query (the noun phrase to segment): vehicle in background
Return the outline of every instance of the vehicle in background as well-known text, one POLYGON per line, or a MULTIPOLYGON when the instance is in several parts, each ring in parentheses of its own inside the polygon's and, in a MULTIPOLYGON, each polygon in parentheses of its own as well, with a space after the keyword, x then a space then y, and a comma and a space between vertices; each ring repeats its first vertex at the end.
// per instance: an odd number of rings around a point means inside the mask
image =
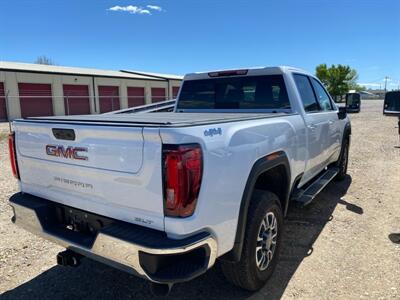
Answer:
POLYGON ((400 91, 391 91, 386 93, 384 101, 384 107, 383 112, 385 115, 394 116, 399 116, 400 118, 400 91))
POLYGON ((347 112, 352 113, 359 113, 361 108, 361 97, 360 93, 352 92, 346 94, 346 106, 347 112))
POLYGON ((190 280, 204 273, 219 259, 225 276, 232 283, 250 291, 259 290, 272 275, 279 259, 285 217, 289 206, 295 203, 302 206, 309 205, 332 179, 343 180, 346 176, 350 143, 351 128, 345 107, 338 108, 319 80, 314 76, 302 70, 289 67, 271 67, 186 74, 176 103, 167 103, 167 109, 174 105, 174 112, 140 113, 140 108, 99 115, 50 117, 19 119, 12 123, 13 132, 9 138, 10 160, 13 174, 19 181, 20 192, 9 198, 14 214, 12 221, 30 231, 67 248, 57 256, 59 265, 77 266, 82 257, 88 257, 150 280, 155 293, 167 293, 173 284, 190 280))
MULTIPOLYGON (((400 140, 400 91, 391 91, 386 93, 384 103, 384 109, 383 111, 384 115, 389 116, 397 116, 398 118, 398 126, 399 142, 400 140)), ((396 148, 400 148, 400 146, 396 146, 396 148)))

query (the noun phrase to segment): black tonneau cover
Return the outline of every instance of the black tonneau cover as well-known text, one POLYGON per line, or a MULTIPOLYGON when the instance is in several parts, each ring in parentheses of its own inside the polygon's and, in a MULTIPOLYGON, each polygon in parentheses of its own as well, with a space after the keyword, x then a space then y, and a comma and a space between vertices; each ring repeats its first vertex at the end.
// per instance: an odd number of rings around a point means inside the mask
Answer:
POLYGON ((69 116, 45 117, 34 117, 15 120, 21 122, 69 124, 88 124, 114 126, 137 126, 160 127, 178 127, 197 126, 210 124, 232 122, 268 118, 292 115, 287 113, 187 113, 161 112, 160 113, 116 115, 91 115, 69 116))

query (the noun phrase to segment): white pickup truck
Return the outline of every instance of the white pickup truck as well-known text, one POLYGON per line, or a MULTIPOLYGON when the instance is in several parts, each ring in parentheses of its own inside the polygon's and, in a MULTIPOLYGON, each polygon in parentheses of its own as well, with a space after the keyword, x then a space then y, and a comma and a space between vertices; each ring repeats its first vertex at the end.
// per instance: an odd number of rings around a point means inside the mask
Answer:
POLYGON ((346 175, 351 131, 345 108, 338 108, 318 79, 304 71, 289 67, 259 68, 186 74, 173 112, 30 118, 15 120, 12 124, 13 133, 9 137, 10 158, 13 172, 19 183, 20 191, 9 198, 14 214, 12 221, 30 231, 67 248, 57 256, 58 264, 77 266, 81 257, 88 257, 148 279, 157 293, 168 292, 172 284, 193 279, 212 267, 218 257, 221 262, 223 271, 229 281, 247 290, 256 290, 262 287, 271 275, 277 263, 281 244, 283 221, 289 205, 296 202, 306 206, 333 179, 343 179, 346 175))

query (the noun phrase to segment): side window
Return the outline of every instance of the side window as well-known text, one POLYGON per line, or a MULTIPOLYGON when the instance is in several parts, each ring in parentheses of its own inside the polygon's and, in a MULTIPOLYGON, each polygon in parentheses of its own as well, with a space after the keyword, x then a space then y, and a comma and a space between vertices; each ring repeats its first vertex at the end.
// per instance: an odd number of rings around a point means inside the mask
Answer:
POLYGON ((320 109, 314 94, 313 89, 309 80, 307 76, 302 75, 294 74, 294 79, 298 90, 300 94, 303 105, 306 112, 312 112, 319 111, 320 109))
POLYGON ((319 82, 313 78, 311 78, 311 80, 317 99, 320 105, 322 111, 326 111, 333 110, 332 104, 330 100, 329 96, 325 90, 319 82))

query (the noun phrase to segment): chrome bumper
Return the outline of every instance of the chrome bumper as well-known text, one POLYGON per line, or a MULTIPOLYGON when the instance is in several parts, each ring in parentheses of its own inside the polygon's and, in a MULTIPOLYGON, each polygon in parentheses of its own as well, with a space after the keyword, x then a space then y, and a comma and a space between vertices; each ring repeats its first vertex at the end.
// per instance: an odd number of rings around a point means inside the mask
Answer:
POLYGON ((209 233, 203 232, 181 240, 169 239, 164 233, 128 223, 114 220, 113 224, 105 226, 100 230, 90 243, 83 243, 74 233, 67 229, 55 228, 52 208, 60 205, 53 202, 27 194, 17 193, 10 198, 10 204, 13 208, 14 214, 12 221, 24 229, 82 255, 158 283, 173 283, 186 281, 198 276, 214 265, 217 254, 217 242, 209 233), (184 265, 181 269, 187 270, 188 265, 195 261, 189 273, 181 272, 177 266, 181 260, 184 265), (163 260, 162 264, 163 272, 157 274, 157 264, 159 259, 163 260), (172 259, 170 274, 165 272, 167 261, 172 259))

